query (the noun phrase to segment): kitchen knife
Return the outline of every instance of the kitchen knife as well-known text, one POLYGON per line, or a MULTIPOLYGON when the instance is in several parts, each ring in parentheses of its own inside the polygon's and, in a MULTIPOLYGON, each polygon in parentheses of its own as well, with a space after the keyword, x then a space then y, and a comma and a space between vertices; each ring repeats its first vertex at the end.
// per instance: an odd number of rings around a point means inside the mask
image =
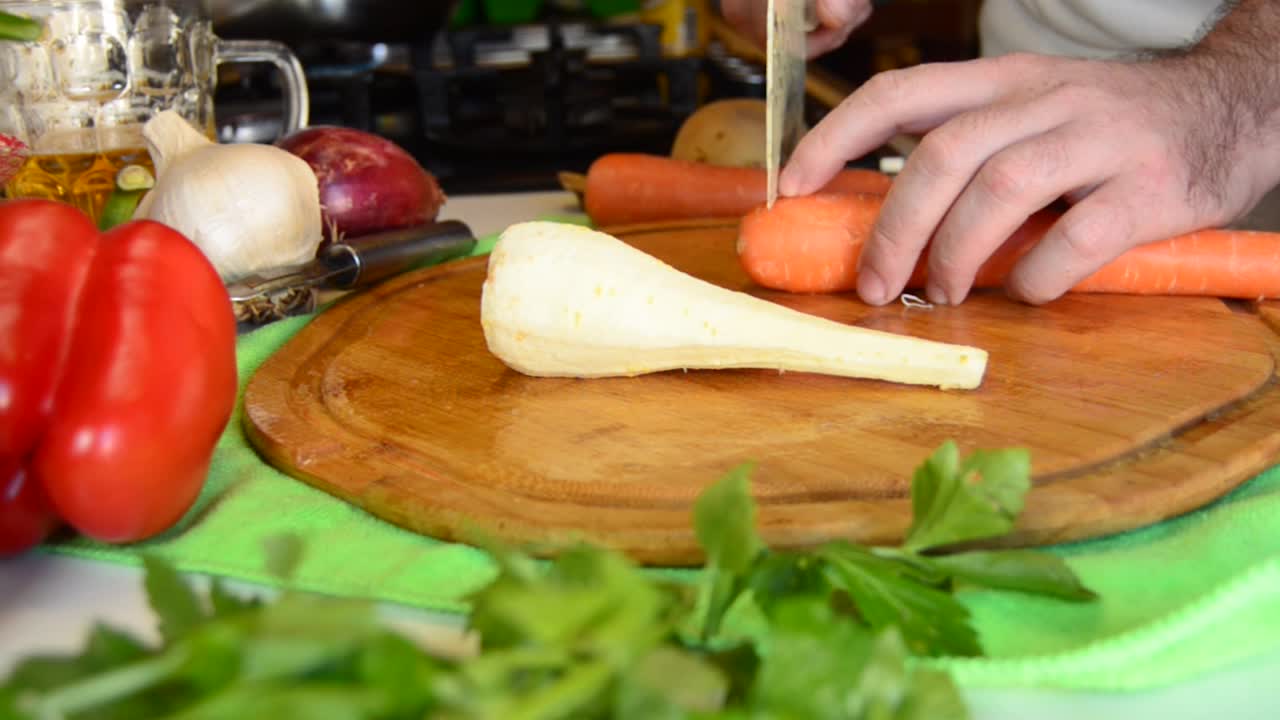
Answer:
POLYGON ((239 279, 227 287, 233 303, 246 303, 284 293, 313 288, 348 290, 370 285, 424 263, 436 263, 466 255, 474 249, 476 240, 469 227, 460 221, 450 220, 363 236, 332 244, 322 250, 317 258, 301 265, 270 270, 239 279))
POLYGON ((767 204, 771 208, 777 197, 778 175, 801 138, 804 116, 807 30, 817 27, 815 0, 768 0, 767 12, 766 107, 766 146, 767 204))

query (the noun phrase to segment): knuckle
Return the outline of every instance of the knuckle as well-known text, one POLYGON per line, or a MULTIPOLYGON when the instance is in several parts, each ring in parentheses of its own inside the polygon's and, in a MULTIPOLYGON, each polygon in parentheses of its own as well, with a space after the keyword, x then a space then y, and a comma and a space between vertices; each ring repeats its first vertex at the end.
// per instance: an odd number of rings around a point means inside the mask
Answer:
POLYGON ((930 250, 928 261, 928 275, 931 281, 943 289, 949 296, 954 295, 965 286, 972 277, 973 268, 972 263, 968 262, 964 254, 951 247, 945 246, 938 246, 930 250))
POLYGON ((966 144, 963 138, 964 132, 960 123, 948 123, 925 135, 909 159, 909 163, 913 165, 914 170, 932 178, 946 178, 960 173, 966 151, 966 144))
POLYGON ((907 69, 892 69, 879 72, 871 76, 863 86, 862 91, 863 96, 876 105, 885 104, 892 106, 909 91, 910 86, 907 69))
POLYGON ((928 274, 930 281, 944 290, 949 297, 956 298, 968 291, 983 262, 989 257, 989 250, 983 242, 976 241, 975 229, 954 227, 947 221, 935 234, 934 240, 928 250, 928 274))
POLYGON ((1164 150, 1158 148, 1135 160, 1134 180, 1146 193, 1158 193, 1167 188, 1189 188, 1192 182, 1192 176, 1184 164, 1174 159, 1177 154, 1175 149, 1171 148, 1164 150))
POLYGON ((862 255, 861 263, 876 268, 884 279, 891 284, 901 279, 905 280, 920 257, 922 248, 913 241, 906 227, 900 228, 891 220, 889 223, 878 223, 862 255))
POLYGON ((1044 96, 1047 101, 1069 110, 1075 110, 1096 105, 1101 93, 1097 87, 1068 82, 1059 82, 1045 92, 1044 96))
POLYGON ((975 149, 984 147, 994 127, 1002 126, 1001 109, 984 109, 963 113, 942 124, 924 136, 911 158, 917 170, 927 173, 930 177, 941 178, 963 175, 967 178, 976 171, 984 158, 975 154, 975 149))
POLYGON ((803 140, 804 145, 812 146, 812 150, 805 150, 815 157, 824 157, 839 153, 841 129, 830 123, 825 123, 816 126, 806 134, 803 140))
POLYGON ((1070 150, 1061 138, 1045 136, 1031 142, 1023 143, 998 154, 987 161, 979 171, 975 179, 978 188, 988 196, 1001 204, 1014 206, 1038 201, 1040 192, 1060 179, 1063 172, 1069 165, 1070 150))
POLYGON ((1088 213, 1068 213, 1059 221, 1058 232, 1064 247, 1079 265, 1092 265, 1104 252, 1106 238, 1110 236, 1126 236, 1132 224, 1126 213, 1090 212, 1088 213))
POLYGON ((1005 154, 991 159, 982 168, 975 179, 979 190, 1002 205, 1015 205, 1026 196, 1032 169, 1026 158, 1017 155, 1005 154))
POLYGON ((958 252, 954 243, 937 243, 929 249, 929 267, 932 275, 937 272, 944 275, 953 273, 960 269, 962 265, 961 259, 962 254, 958 252))
POLYGON ((1039 54, 1023 52, 1014 52, 994 57, 989 59, 988 68, 994 73, 1002 78, 1015 79, 1022 83, 1026 83, 1038 78, 1044 77, 1046 68, 1046 57, 1039 54))
POLYGON ((868 249, 892 262, 908 250, 909 244, 906 240, 905 230, 900 222, 892 216, 882 216, 872 233, 868 249))

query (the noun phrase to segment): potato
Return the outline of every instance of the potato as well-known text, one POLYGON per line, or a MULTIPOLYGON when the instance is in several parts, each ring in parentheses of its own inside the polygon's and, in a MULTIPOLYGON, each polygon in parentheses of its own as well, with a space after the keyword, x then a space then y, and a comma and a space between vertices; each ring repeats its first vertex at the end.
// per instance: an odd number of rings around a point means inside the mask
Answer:
POLYGON ((736 98, 715 101, 700 108, 687 118, 677 133, 671 153, 672 158, 722 166, 763 168, 765 163, 766 121, 766 105, 763 100, 752 98, 736 98))

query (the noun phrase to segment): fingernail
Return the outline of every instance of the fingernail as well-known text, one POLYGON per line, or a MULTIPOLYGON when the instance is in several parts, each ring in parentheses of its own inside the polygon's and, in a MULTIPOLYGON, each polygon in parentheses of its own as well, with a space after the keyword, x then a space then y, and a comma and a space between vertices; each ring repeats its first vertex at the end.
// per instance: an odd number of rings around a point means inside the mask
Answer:
POLYGON ((947 305, 951 304, 945 291, 942 290, 940 286, 933 284, 929 284, 926 289, 926 295, 930 303, 938 305, 947 305))
POLYGON ((867 303, 873 305, 883 305, 888 299, 885 283, 880 275, 874 270, 868 267, 863 267, 859 272, 857 287, 858 295, 867 303))

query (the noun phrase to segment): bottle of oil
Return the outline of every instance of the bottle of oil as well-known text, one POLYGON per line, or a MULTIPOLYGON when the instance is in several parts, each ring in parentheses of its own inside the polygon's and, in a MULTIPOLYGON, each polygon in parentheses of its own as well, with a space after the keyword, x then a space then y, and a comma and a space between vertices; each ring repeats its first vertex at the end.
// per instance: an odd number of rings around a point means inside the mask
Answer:
POLYGON ((640 16, 646 21, 661 24, 663 28, 661 39, 664 54, 671 57, 682 57, 703 54, 710 40, 711 33, 710 26, 711 9, 709 0, 646 0, 640 16))
POLYGON ((122 169, 132 166, 142 166, 154 175, 154 167, 146 149, 137 147, 85 152, 75 151, 30 155, 18 173, 5 186, 5 195, 11 197, 39 197, 66 202, 80 208, 97 223, 104 205, 116 186, 116 179, 122 169))
MULTIPOLYGON (((154 178, 155 167, 143 140, 141 123, 104 128, 72 130, 42 136, 16 174, 3 187, 5 197, 45 198, 69 203, 82 210, 96 222, 100 219, 103 207, 114 190, 121 172, 127 168, 141 168, 154 178)), ((212 140, 216 137, 216 128, 212 121, 204 129, 204 134, 212 140)))

